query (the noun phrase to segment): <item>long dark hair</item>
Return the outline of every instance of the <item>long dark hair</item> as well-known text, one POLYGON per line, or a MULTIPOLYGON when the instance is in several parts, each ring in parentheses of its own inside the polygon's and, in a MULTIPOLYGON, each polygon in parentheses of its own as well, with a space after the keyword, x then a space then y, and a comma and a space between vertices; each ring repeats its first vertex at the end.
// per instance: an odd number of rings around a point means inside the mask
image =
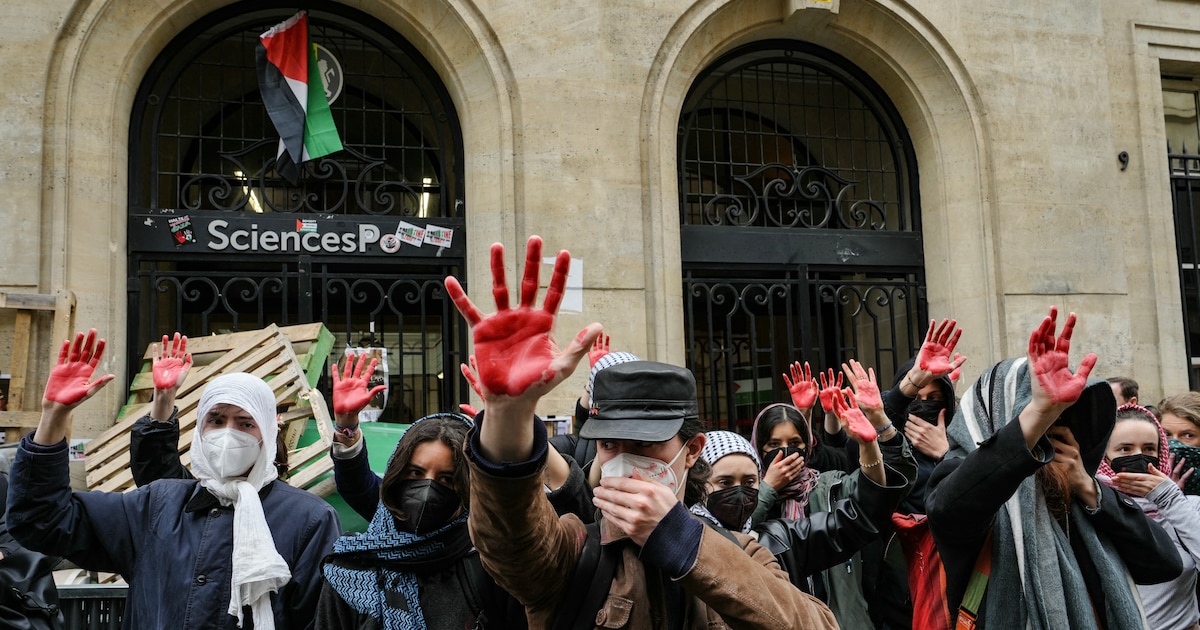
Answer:
POLYGON ((381 483, 380 491, 383 504, 398 520, 407 521, 407 516, 400 508, 398 502, 392 501, 393 493, 399 483, 404 480, 404 474, 417 447, 423 443, 436 440, 441 442, 451 449, 454 463, 453 488, 460 498, 465 509, 469 503, 469 484, 468 467, 464 450, 464 444, 469 427, 465 419, 454 414, 436 414, 417 421, 405 432, 389 462, 381 483))
MULTIPOLYGON (((794 406, 786 404, 774 404, 761 411, 753 429, 754 446, 761 458, 765 446, 770 440, 775 427, 789 421, 795 428, 797 432, 805 441, 806 461, 811 461, 817 446, 810 426, 803 416, 794 406)), ((764 471, 771 463, 764 460, 762 464, 764 471)))

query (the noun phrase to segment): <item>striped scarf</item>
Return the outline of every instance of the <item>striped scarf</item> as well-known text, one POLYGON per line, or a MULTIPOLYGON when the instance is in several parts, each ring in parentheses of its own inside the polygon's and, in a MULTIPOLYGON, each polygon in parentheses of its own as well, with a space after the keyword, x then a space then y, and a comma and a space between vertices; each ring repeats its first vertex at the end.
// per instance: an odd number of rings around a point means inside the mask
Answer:
MULTIPOLYGON (((1090 630, 1097 626, 1094 614, 1104 614, 1108 630, 1126 630, 1146 627, 1135 585, 1105 534, 1096 531, 1081 506, 1073 502, 1069 518, 1095 566, 1106 600, 1105 610, 1094 613, 1081 570, 1066 533, 1053 519, 1034 475, 1029 476, 998 512, 993 525, 993 561, 987 589, 986 618, 988 630, 1090 630)), ((949 457, 966 457, 1001 427, 1015 419, 1032 398, 1026 358, 1005 360, 980 377, 963 401, 947 431, 950 444, 949 457)), ((1085 467, 1095 473, 1115 420, 1111 405, 1098 404, 1100 389, 1111 391, 1106 381, 1090 381, 1079 401, 1065 412, 1078 418, 1076 433, 1085 467)))
POLYGON ((366 532, 339 538, 323 569, 325 577, 336 592, 357 612, 372 616, 386 630, 422 630, 428 627, 420 603, 418 580, 413 569, 448 566, 472 550, 466 526, 466 512, 442 528, 423 536, 397 529, 393 515, 381 502, 366 532))

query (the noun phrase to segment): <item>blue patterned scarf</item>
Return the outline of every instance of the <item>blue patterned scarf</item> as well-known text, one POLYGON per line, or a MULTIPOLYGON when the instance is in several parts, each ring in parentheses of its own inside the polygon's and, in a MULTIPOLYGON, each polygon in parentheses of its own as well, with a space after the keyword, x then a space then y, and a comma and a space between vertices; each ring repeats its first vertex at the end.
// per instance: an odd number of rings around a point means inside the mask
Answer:
POLYGON ((420 603, 417 571, 448 567, 472 549, 466 526, 467 516, 466 512, 440 529, 422 536, 397 529, 393 515, 381 502, 366 532, 339 538, 324 566, 324 574, 331 586, 355 611, 372 616, 387 630, 422 630, 427 627, 420 603))

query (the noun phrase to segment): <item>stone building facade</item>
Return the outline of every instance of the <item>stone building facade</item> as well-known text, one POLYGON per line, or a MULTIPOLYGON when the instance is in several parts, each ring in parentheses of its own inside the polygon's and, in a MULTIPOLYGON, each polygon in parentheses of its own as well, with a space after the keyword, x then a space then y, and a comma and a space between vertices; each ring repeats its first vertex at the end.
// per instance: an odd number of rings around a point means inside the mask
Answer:
MULTIPOLYGON (((0 97, 0 292, 76 294, 78 328, 99 328, 113 347, 104 367, 120 378, 77 415, 75 433, 87 438, 110 424, 144 344, 178 325, 191 335, 323 319, 340 341, 389 348, 398 421, 467 397, 455 368, 470 348, 435 284, 440 274, 457 273, 479 304, 491 304, 487 245, 504 242, 512 281, 528 234, 541 234, 550 249, 568 248, 579 262, 558 331, 564 340, 591 320, 604 322, 616 348, 696 369, 707 415, 720 425, 742 421, 761 401, 787 399, 777 374, 793 359, 828 367, 857 355, 887 376, 915 350, 929 316, 961 321, 968 380, 996 359, 1023 354, 1028 332, 1052 303, 1081 314, 1074 349, 1099 353, 1098 376, 1131 375, 1142 383, 1144 401, 1187 389, 1191 375, 1186 291, 1191 222, 1176 222, 1186 187, 1167 159, 1169 133, 1195 152, 1195 94, 1200 76, 1200 4, 1159 0, 1063 3, 860 0, 684 0, 580 3, 435 0, 281 4, 273 2, 13 1, 0 6, 0 43, 7 79, 0 97), (344 90, 331 106, 348 150, 309 167, 291 189, 270 170, 275 140, 252 85, 254 36, 299 9, 309 9, 313 40, 331 55, 344 90), (415 246, 380 241, 402 223, 450 229, 452 244, 415 246), (309 233, 325 234, 283 250, 284 233, 309 233), (172 228, 190 222, 197 241, 172 241, 172 228)), ((541 412, 568 415, 585 378, 578 374, 541 412)), ((14 316, 0 310, 0 365, 7 366, 14 316)), ((35 325, 37 348, 53 346, 47 320, 35 325)), ((28 379, 43 383, 49 367, 35 365, 28 379)))

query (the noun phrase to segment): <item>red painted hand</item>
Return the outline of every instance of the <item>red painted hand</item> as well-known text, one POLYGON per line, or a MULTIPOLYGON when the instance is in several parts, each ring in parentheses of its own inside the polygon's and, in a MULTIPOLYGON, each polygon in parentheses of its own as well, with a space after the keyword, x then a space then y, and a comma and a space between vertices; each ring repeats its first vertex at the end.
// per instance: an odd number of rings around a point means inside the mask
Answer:
POLYGON ((51 372, 45 388, 43 408, 51 408, 56 404, 71 408, 77 406, 94 395, 115 376, 111 374, 104 375, 93 381, 89 381, 103 355, 106 343, 104 339, 96 340, 96 329, 90 329, 85 338, 84 333, 77 333, 73 342, 64 340, 59 357, 58 362, 51 372))
POLYGON ((844 363, 842 367, 848 381, 854 389, 859 407, 864 411, 873 409, 882 410, 883 406, 880 393, 873 369, 865 370, 861 364, 855 360, 851 359, 848 364, 844 363))
POLYGON ((579 333, 565 351, 560 351, 554 342, 552 332, 556 313, 564 293, 570 258, 568 251, 560 251, 556 259, 554 271, 542 309, 535 309, 542 245, 541 237, 533 236, 529 238, 519 308, 510 308, 508 289, 506 285, 502 246, 497 243, 491 248, 491 263, 493 278, 493 293, 498 312, 484 317, 467 296, 456 278, 448 277, 445 283, 449 295, 472 329, 479 382, 485 402, 492 395, 516 397, 526 395, 538 398, 570 375, 601 332, 600 324, 592 324, 579 333))
POLYGON ((1087 378, 1097 361, 1097 356, 1090 353, 1083 358, 1075 374, 1070 371, 1068 361, 1070 342, 1077 315, 1070 313, 1060 335, 1055 338, 1057 308, 1052 306, 1049 314, 1033 332, 1029 340, 1028 355, 1030 369, 1035 377, 1030 379, 1035 399, 1044 397, 1051 405, 1068 405, 1077 401, 1085 386, 1087 378))
POLYGON ((812 377, 810 365, 806 362, 802 365, 798 362, 794 362, 790 367, 791 379, 787 373, 783 373, 783 378, 788 387, 794 405, 803 412, 811 408, 815 403, 818 396, 818 386, 816 380, 812 377))
POLYGON ((918 353, 917 360, 917 365, 920 369, 931 373, 935 378, 943 376, 957 370, 967 358, 953 352, 962 333, 961 329, 957 328, 955 319, 943 319, 941 323, 935 327, 935 320, 931 320, 927 335, 918 353))
POLYGON ((837 373, 835 381, 833 368, 827 371, 828 377, 826 379, 826 373, 819 373, 820 381, 820 387, 819 396, 823 410, 828 413, 834 411, 833 400, 840 394, 843 381, 843 374, 837 373))
POLYGON ((178 387, 183 383, 189 370, 192 366, 192 355, 186 352, 188 338, 176 332, 171 340, 165 334, 161 340, 159 356, 154 359, 152 368, 153 378, 156 390, 166 390, 178 387))
POLYGON ((368 390, 367 386, 377 364, 377 360, 372 358, 368 360, 368 356, 364 354, 354 354, 346 358, 340 377, 336 364, 333 370, 333 398, 335 415, 348 415, 356 417, 366 406, 372 397, 386 389, 386 385, 380 385, 368 390))
POLYGON ((840 392, 833 399, 833 411, 849 436, 861 445, 875 441, 877 437, 877 433, 874 427, 867 419, 853 393, 843 397, 840 392))
POLYGON ((590 368, 594 368, 598 361, 610 352, 610 337, 606 335, 600 335, 593 344, 588 354, 590 368))
POLYGON ((460 371, 467 380, 472 390, 482 398, 483 394, 477 375, 478 368, 475 356, 470 354, 469 359, 469 364, 460 364, 460 371))
POLYGON ((479 412, 480 411, 473 406, 467 403, 460 403, 459 407, 462 412, 466 414, 473 419, 478 415, 479 412))

